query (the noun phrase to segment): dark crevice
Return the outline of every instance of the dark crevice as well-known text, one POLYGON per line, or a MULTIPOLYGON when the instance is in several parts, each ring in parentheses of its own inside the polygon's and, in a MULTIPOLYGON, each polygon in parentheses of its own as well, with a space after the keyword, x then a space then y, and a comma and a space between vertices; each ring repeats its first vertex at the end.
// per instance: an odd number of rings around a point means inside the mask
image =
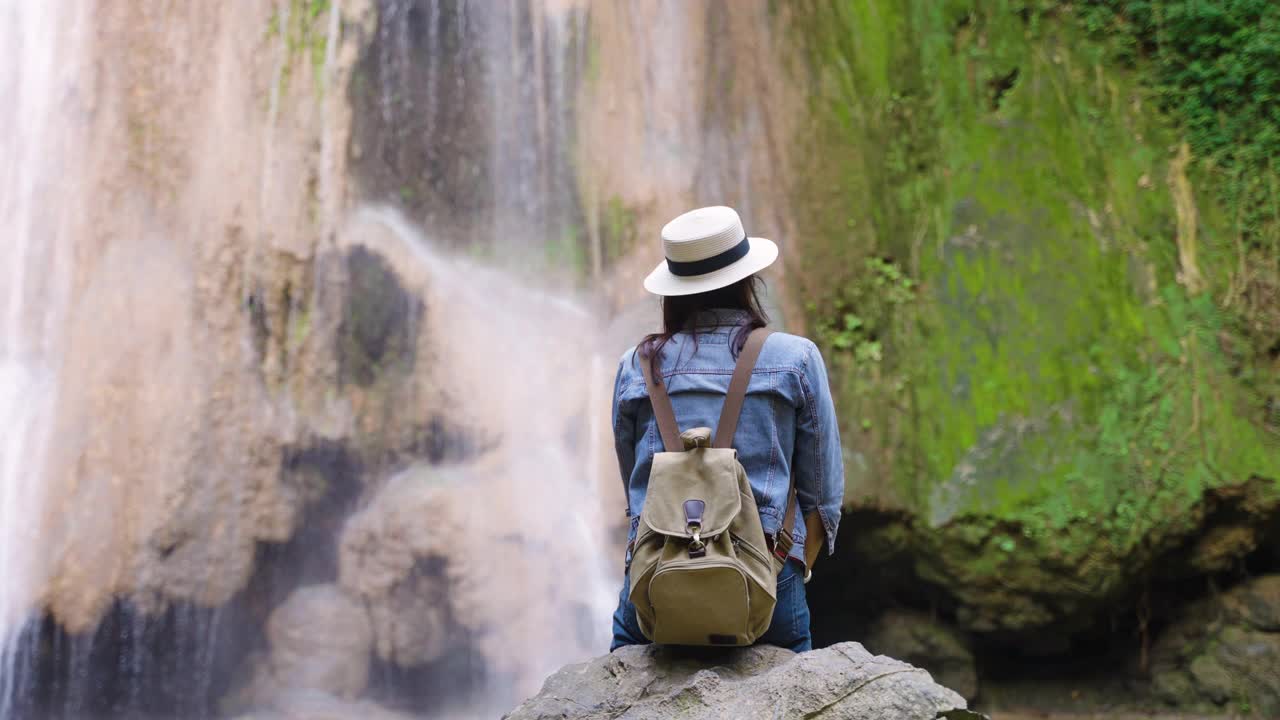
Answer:
MULTIPOLYGON (((1209 494, 1201 528, 1153 564, 1148 579, 1134 583, 1081 620, 1019 632, 959 633, 966 638, 979 676, 979 707, 1080 710, 1084 706, 1099 710, 1159 706, 1161 701, 1152 695, 1149 651, 1153 642, 1194 605, 1257 577, 1280 573, 1280 514, 1260 519, 1242 509, 1245 495, 1209 494), (1211 571, 1192 572, 1184 558, 1215 528, 1252 526, 1257 541, 1253 550, 1211 571)), ((919 578, 911 536, 909 515, 864 509, 847 514, 842 520, 838 556, 820 563, 808 588, 815 647, 848 640, 867 641, 885 611, 905 609, 918 612, 944 626, 958 629, 957 603, 948 588, 919 578)))
POLYGON ((1014 87, 1020 74, 1020 69, 1016 67, 1007 73, 991 78, 987 83, 990 95, 989 108, 992 112, 998 111, 1006 94, 1014 87))
POLYGON ((30 623, 18 643, 12 717, 51 720, 82 720, 86 718, 128 718, 132 720, 158 720, 179 717, 197 720, 215 717, 216 700, 228 689, 240 660, 242 629, 256 626, 241 596, 216 610, 187 603, 172 604, 160 612, 147 612, 126 601, 117 601, 106 613, 94 631, 73 636, 47 616, 30 623))
POLYGON ((357 246, 345 253, 346 287, 336 346, 340 382, 369 387, 383 377, 401 377, 413 369, 416 361, 416 342, 425 311, 423 301, 403 286, 399 276, 383 256, 363 246, 357 246))
POLYGON ((261 365, 266 355, 266 349, 270 334, 270 329, 267 318, 266 309, 258 292, 254 292, 249 294, 245 301, 246 309, 249 314, 252 333, 251 340, 256 362, 261 365))

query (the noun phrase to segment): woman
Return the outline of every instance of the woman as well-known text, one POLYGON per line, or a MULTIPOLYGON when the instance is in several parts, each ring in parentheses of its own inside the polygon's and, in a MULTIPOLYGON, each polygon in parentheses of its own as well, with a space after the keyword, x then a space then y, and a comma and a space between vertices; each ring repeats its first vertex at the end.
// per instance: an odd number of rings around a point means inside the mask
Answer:
MULTIPOLYGON (((661 230, 666 259, 645 279, 645 289, 662 297, 663 329, 623 355, 615 381, 613 419, 616 451, 627 496, 630 525, 626 558, 628 569, 654 456, 662 446, 640 363, 649 363, 654 377, 663 377, 681 428, 708 427, 714 430, 738 355, 751 331, 768 324, 758 296, 761 281, 756 274, 775 262, 779 249, 768 239, 747 237, 738 214, 728 207, 708 207, 684 213, 661 230)), ((794 480, 801 522, 792 522, 794 541, 778 580, 776 605, 769 630, 759 641, 801 652, 812 648, 804 584, 823 544, 832 552, 843 498, 843 466, 835 414, 822 357, 811 340, 775 332, 767 338, 751 376, 733 444, 750 481, 766 535, 772 537, 783 525, 791 484, 794 480)), ((647 642, 640 631, 625 579, 613 623, 612 649, 647 642)))

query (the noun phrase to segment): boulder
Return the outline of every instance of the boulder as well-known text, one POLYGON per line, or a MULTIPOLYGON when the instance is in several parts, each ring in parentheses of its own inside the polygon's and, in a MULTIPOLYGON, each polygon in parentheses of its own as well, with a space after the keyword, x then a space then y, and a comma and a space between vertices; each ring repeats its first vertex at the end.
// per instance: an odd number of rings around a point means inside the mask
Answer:
POLYGON ((507 715, 505 720, 638 720, 748 718, 831 720, 838 718, 876 718, 880 720, 931 720, 935 718, 982 718, 968 711, 963 697, 933 681, 927 672, 892 658, 873 655, 857 643, 848 642, 801 654, 770 646, 728 649, 681 649, 651 646, 630 646, 584 663, 567 666, 549 678, 540 692, 507 715))
POLYGON ((1280 717, 1280 574, 1254 578, 1220 595, 1190 606, 1156 641, 1152 649, 1152 680, 1154 693, 1166 702, 1185 708, 1228 704, 1250 708, 1267 717, 1280 717))
POLYGON ((283 698, 319 695, 336 698, 356 698, 367 688, 372 657, 373 633, 367 612, 350 594, 331 584, 299 588, 271 613, 267 623, 268 653, 251 658, 246 684, 224 699, 223 710, 231 712, 251 708, 270 708, 279 706, 283 698))
POLYGON ((885 612, 875 624, 871 634, 866 639, 866 645, 871 651, 888 655, 923 668, 931 673, 940 683, 954 690, 971 702, 978 694, 978 675, 968 639, 962 632, 941 623, 924 613, 896 609, 885 612))
POLYGON ((514 482, 521 478, 494 452, 462 465, 412 465, 388 480, 345 525, 339 543, 339 585, 367 608, 372 625, 374 651, 379 659, 404 669, 415 669, 457 652, 472 658, 493 675, 507 678, 514 690, 511 702, 534 692, 545 676, 569 660, 584 657, 607 642, 602 634, 616 598, 615 580, 588 570, 574 582, 563 582, 564 567, 598 568, 596 538, 584 530, 590 526, 572 515, 570 503, 540 505, 535 493, 547 492, 551 478, 565 477, 564 464, 533 448, 521 458, 531 477, 546 478, 536 486, 514 482))
POLYGON ((354 697, 362 693, 368 682, 372 633, 365 609, 352 597, 334 585, 319 585, 298 589, 271 614, 267 624, 272 674, 278 682, 287 687, 322 689, 339 696, 354 697))

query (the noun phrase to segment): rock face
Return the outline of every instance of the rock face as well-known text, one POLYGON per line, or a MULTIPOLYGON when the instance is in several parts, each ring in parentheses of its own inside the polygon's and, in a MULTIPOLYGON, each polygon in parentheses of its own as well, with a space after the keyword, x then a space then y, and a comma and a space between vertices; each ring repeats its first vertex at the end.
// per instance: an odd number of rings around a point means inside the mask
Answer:
POLYGON ((926 669, 942 684, 954 690, 971 702, 976 696, 978 689, 978 677, 973 655, 964 634, 937 621, 923 613, 895 609, 887 612, 876 622, 872 633, 866 640, 870 650, 897 658, 926 669))
POLYGON ((372 654, 373 633, 367 612, 352 595, 332 584, 300 588, 272 612, 267 624, 268 653, 252 658, 248 683, 224 700, 224 710, 231 711, 247 708, 279 708, 296 706, 299 698, 329 698, 333 701, 357 698, 367 687, 372 654))
POLYGON ((412 716, 390 710, 370 701, 348 701, 338 699, 324 693, 313 691, 303 691, 279 697, 270 707, 238 716, 237 720, 349 720, 356 718, 363 720, 414 720, 412 716))
POLYGON ((1158 639, 1152 650, 1153 691, 1164 701, 1183 707, 1231 704, 1238 707, 1247 707, 1267 718, 1280 716, 1280 574, 1253 579, 1224 594, 1193 606, 1158 639))
POLYGON ((964 698, 933 681, 927 672, 885 656, 874 656, 857 643, 849 642, 802 654, 766 645, 740 649, 696 651, 648 646, 627 647, 582 664, 567 666, 548 679, 540 693, 507 715, 505 720, 622 720, 762 718, 828 720, 839 718, 873 718, 887 720, 983 717, 967 711, 964 698))
MULTIPOLYGON (((1043 16, 1030 25, 1000 13, 977 13, 961 33, 943 13, 917 23, 930 0, 879 4, 874 20, 831 3, 805 6, 794 13, 815 80, 806 165, 793 213, 802 250, 789 256, 787 281, 808 302, 808 330, 823 349, 844 427, 848 511, 875 515, 875 521, 849 524, 837 562, 852 564, 860 548, 872 561, 888 557, 946 596, 964 630, 1036 638, 1044 633, 1079 631, 1146 580, 1217 572, 1258 548, 1280 508, 1280 453, 1275 453, 1275 419, 1255 408, 1276 407, 1274 377, 1275 360, 1233 329, 1245 326, 1232 302, 1235 253, 1200 254, 1198 270, 1186 269, 1171 230, 1186 218, 1185 171, 1166 150, 1176 144, 1126 70, 1093 61, 1095 49, 1068 18, 1043 16), (1134 102, 1118 105, 1093 89, 1095 80, 1134 102), (915 187, 909 197, 886 195, 883 187, 915 187), (1001 47, 980 61, 970 59, 978 47, 1001 47), (933 75, 935 67, 967 68, 947 77, 933 75), (1085 82, 1078 67, 1097 67, 1097 77, 1085 82), (1051 63, 1039 59, 1044 47, 1054 47, 1051 63), (891 105, 894 120, 883 120, 878 110, 891 105), (930 90, 915 92, 926 75, 930 90)), ((1203 238, 1230 236, 1233 214, 1197 194, 1203 238)), ((1273 347, 1275 328, 1257 338, 1273 347)))
POLYGON ((370 651, 372 646, 372 632, 366 612, 357 601, 332 584, 299 589, 283 604, 273 612, 268 622, 267 631, 271 649, 271 671, 276 680, 288 687, 323 689, 343 697, 355 697, 364 690, 368 680, 370 651))
MULTIPOLYGON (((487 457, 472 463, 447 467, 414 466, 395 476, 346 524, 339 552, 339 584, 368 610, 377 657, 406 670, 443 659, 450 652, 480 659, 491 672, 510 678, 521 698, 533 692, 548 672, 572 658, 582 657, 604 641, 590 630, 603 627, 613 586, 586 575, 573 585, 555 581, 564 563, 585 568, 591 563, 589 534, 545 532, 539 513, 526 513, 526 520, 511 521, 520 514, 491 511, 504 500, 520 498, 520 489, 511 485, 501 463, 487 457)), ((571 518, 549 514, 548 519, 571 528, 571 518)), ((532 508, 536 499, 526 498, 526 506, 532 508)))
POLYGON ((358 414, 325 399, 331 344, 312 300, 316 261, 349 203, 344 158, 330 150, 345 140, 351 111, 340 93, 322 88, 345 86, 370 3, 344 3, 342 33, 328 34, 327 17, 281 21, 279 4, 242 9, 129 2, 93 6, 77 57, 84 63, 56 93, 70 98, 75 125, 57 143, 87 143, 59 173, 75 179, 81 195, 46 200, 51 208, 75 207, 62 238, 70 269, 55 347, 69 360, 60 366, 50 448, 39 485, 48 505, 32 505, 30 522, 41 539, 28 553, 41 572, 29 588, 15 588, 73 633, 91 630, 116 599, 126 598, 143 610, 159 610, 171 601, 220 606, 244 587, 253 573, 257 543, 285 541, 296 531, 306 501, 288 467, 292 449, 312 443, 317 435, 346 437, 358 414), (307 61, 294 50, 313 43, 331 53, 333 63, 313 72, 287 71, 307 61), (129 55, 127 63, 101 61, 129 55))

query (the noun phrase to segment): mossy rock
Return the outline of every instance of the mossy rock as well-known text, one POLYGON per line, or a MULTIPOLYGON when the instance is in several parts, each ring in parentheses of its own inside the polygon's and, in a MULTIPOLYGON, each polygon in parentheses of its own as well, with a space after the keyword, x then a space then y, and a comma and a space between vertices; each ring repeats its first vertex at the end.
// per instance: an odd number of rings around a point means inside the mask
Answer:
POLYGON ((852 535, 853 544, 904 545, 918 577, 953 598, 959 620, 972 631, 1082 626, 1152 573, 1212 572, 1254 549, 1280 508, 1280 430, 1268 418, 1268 359, 1252 355, 1235 308, 1223 302, 1240 262, 1230 216, 1198 189, 1198 169, 1176 153, 1181 141, 1129 70, 1114 67, 1106 48, 1087 38, 1065 13, 1041 12, 1004 0, 882 2, 851 0, 802 6, 793 16, 815 100, 806 138, 824 152, 809 153, 797 201, 804 247, 792 288, 808 300, 809 321, 832 369, 847 459, 847 511, 884 510, 903 521, 875 529, 893 541, 852 535), (1195 546, 1194 537, 1226 521, 1225 504, 1242 509, 1216 543, 1195 546), (1170 552, 1200 551, 1195 569, 1168 562, 1170 552))

